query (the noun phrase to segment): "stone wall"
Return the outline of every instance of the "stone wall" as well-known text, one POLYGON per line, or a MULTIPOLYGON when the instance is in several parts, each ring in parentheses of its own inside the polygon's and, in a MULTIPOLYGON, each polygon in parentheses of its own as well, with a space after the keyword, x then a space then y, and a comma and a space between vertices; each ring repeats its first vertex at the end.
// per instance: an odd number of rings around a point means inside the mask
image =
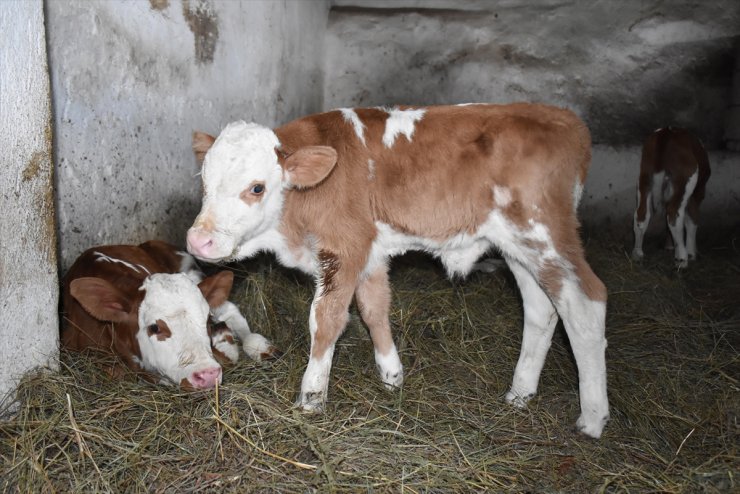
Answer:
POLYGON ((58 207, 61 261, 63 272, 84 249, 102 243, 137 243, 155 237, 180 244, 200 205, 200 189, 197 166, 189 147, 193 129, 217 133, 227 123, 238 118, 273 125, 322 108, 322 46, 329 6, 325 0, 256 0, 246 1, 156 0, 145 1, 67 0, 48 2, 48 40, 54 100, 59 203, 58 207))

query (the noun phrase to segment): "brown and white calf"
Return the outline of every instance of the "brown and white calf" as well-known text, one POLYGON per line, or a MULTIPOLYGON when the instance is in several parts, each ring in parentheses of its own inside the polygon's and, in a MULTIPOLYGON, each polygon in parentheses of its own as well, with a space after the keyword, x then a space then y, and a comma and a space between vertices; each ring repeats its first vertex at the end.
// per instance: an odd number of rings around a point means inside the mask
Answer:
POLYGON ((642 247, 644 236, 651 218, 651 210, 656 211, 660 206, 664 207, 668 226, 673 242, 675 260, 679 267, 686 267, 689 260, 695 259, 697 254, 696 241, 696 233, 698 222, 699 206, 705 195, 705 187, 711 173, 707 153, 700 140, 685 129, 668 127, 659 129, 650 134, 643 145, 637 192, 637 208, 634 214, 634 230, 635 242, 632 254, 634 259, 642 259, 644 255, 642 247))
POLYGON ((245 351, 250 357, 258 360, 272 355, 275 349, 263 336, 250 332, 248 324, 235 305, 227 300, 233 281, 233 273, 225 270, 207 278, 197 269, 191 256, 164 242, 150 241, 137 246, 127 245, 93 247, 83 253, 70 268, 63 281, 63 298, 64 314, 61 337, 62 345, 72 350, 94 349, 114 354, 128 367, 137 372, 158 374, 164 382, 175 383, 187 388, 204 389, 211 388, 221 381, 222 370, 214 355, 220 360, 236 362, 239 353, 232 330, 242 339, 245 351))
POLYGON ((402 385, 404 371, 392 338, 389 320, 390 290, 388 276, 389 258, 415 248, 439 256, 450 276, 466 274, 489 248, 499 249, 520 286, 524 308, 523 347, 506 400, 521 406, 534 395, 559 314, 563 320, 578 365, 581 406, 577 427, 590 436, 599 437, 609 415, 606 384, 605 331, 606 288, 587 265, 579 237, 576 212, 590 160, 590 135, 585 125, 572 112, 538 104, 454 106, 341 109, 296 120, 274 130, 242 120, 228 125, 216 139, 203 133, 194 134, 194 151, 203 158, 202 177, 204 191, 202 209, 188 233, 188 250, 199 259, 216 262, 246 258, 260 251, 274 251, 282 264, 313 274, 318 283, 308 319, 312 339, 309 362, 302 381, 298 404, 307 410, 320 409, 325 402, 334 346, 346 323, 353 295, 374 344, 376 363, 383 381, 389 388, 402 385))

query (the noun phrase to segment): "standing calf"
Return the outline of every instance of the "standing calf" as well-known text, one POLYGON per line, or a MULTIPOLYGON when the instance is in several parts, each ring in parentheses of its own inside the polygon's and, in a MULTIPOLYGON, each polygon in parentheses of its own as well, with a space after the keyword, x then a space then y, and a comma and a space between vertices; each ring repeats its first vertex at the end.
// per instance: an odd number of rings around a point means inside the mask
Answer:
POLYGON ((126 245, 94 247, 86 251, 77 259, 64 278, 63 294, 64 316, 61 336, 62 346, 72 350, 94 349, 115 354, 126 366, 137 372, 147 371, 186 388, 205 389, 214 387, 221 379, 221 367, 214 358, 214 354, 223 361, 236 361, 239 353, 231 332, 232 328, 243 341, 245 352, 257 361, 274 353, 274 349, 263 336, 250 332, 247 322, 233 303, 226 301, 233 283, 233 273, 224 270, 206 279, 195 267, 192 257, 163 242, 151 241, 137 246, 126 245))
POLYGON ((632 254, 634 259, 642 259, 644 255, 642 248, 643 239, 651 218, 651 210, 657 210, 659 205, 664 206, 668 225, 674 246, 674 257, 679 267, 687 267, 689 259, 694 260, 697 254, 696 243, 696 233, 698 222, 699 206, 704 197, 706 183, 711 173, 707 154, 700 140, 684 129, 668 127, 656 130, 648 137, 643 145, 639 179, 637 189, 637 208, 634 214, 634 228, 635 242, 632 254))
POLYGON ((188 233, 188 250, 199 259, 215 262, 243 259, 261 251, 273 251, 282 264, 313 274, 318 282, 309 317, 312 349, 297 403, 305 410, 321 409, 326 399, 334 346, 346 324, 353 296, 374 343, 375 359, 382 380, 389 388, 402 385, 404 371, 392 337, 389 319, 390 291, 387 269, 390 257, 412 250, 424 250, 439 257, 450 275, 466 275, 480 256, 494 246, 500 250, 520 286, 524 308, 524 332, 521 353, 506 400, 521 406, 534 395, 559 314, 563 320, 579 369, 581 413, 576 426, 587 435, 599 437, 609 416, 606 383, 605 348, 606 289, 587 264, 579 237, 576 212, 590 160, 590 135, 584 124, 569 111, 541 105, 517 104, 385 108, 343 109, 301 118, 274 130, 242 121, 229 124, 216 139, 200 132, 194 135, 194 152, 203 159, 203 208, 188 233))

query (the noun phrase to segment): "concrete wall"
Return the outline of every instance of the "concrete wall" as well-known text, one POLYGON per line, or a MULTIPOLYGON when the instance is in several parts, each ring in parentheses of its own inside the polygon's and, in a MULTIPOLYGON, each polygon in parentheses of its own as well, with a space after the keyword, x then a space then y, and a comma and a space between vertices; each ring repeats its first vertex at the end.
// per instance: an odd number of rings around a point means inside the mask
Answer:
MULTIPOLYGON (((640 2, 538 0, 527 2, 511 0, 333 0, 327 39, 325 107, 484 102, 538 101, 571 108, 588 123, 595 141, 594 158, 581 209, 585 224, 630 229, 641 144, 648 132, 666 125, 687 126, 695 131, 712 151, 726 147, 734 66, 740 42, 740 3, 735 0, 704 2, 677 0, 650 3, 640 2)), ((736 222, 740 215, 739 181, 740 155, 718 151, 711 154, 713 172, 702 219, 716 223, 736 222)))
POLYGON ((238 118, 273 125, 322 109, 322 47, 329 6, 326 0, 258 0, 230 1, 186 0, 136 0, 132 1, 70 0, 47 2, 49 50, 54 100, 58 181, 61 266, 64 271, 84 248, 103 243, 135 243, 155 237, 180 244, 200 205, 200 189, 197 166, 190 150, 191 132, 196 129, 217 133, 227 123, 238 118))
POLYGON ((58 302, 56 242, 52 179, 53 174, 50 93, 44 31, 44 16, 42 1, 7 0, 0 3, 0 26, 2 30, 2 46, 0 56, 0 172, 0 281, 0 406, 13 400, 12 392, 23 372, 38 366, 56 367, 58 324, 56 307, 58 302))

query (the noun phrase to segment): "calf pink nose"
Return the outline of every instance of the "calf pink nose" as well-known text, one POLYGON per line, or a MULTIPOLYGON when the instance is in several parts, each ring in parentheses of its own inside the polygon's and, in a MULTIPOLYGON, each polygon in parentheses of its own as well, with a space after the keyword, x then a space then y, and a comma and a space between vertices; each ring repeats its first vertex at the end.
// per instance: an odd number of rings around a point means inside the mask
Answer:
POLYGON ((210 234, 200 232, 196 230, 190 229, 187 235, 187 248, 190 253, 200 257, 208 257, 213 247, 213 240, 210 234))
POLYGON ((196 389, 209 389, 214 387, 220 380, 222 371, 220 367, 215 367, 211 368, 203 369, 193 373, 188 380, 196 389))

